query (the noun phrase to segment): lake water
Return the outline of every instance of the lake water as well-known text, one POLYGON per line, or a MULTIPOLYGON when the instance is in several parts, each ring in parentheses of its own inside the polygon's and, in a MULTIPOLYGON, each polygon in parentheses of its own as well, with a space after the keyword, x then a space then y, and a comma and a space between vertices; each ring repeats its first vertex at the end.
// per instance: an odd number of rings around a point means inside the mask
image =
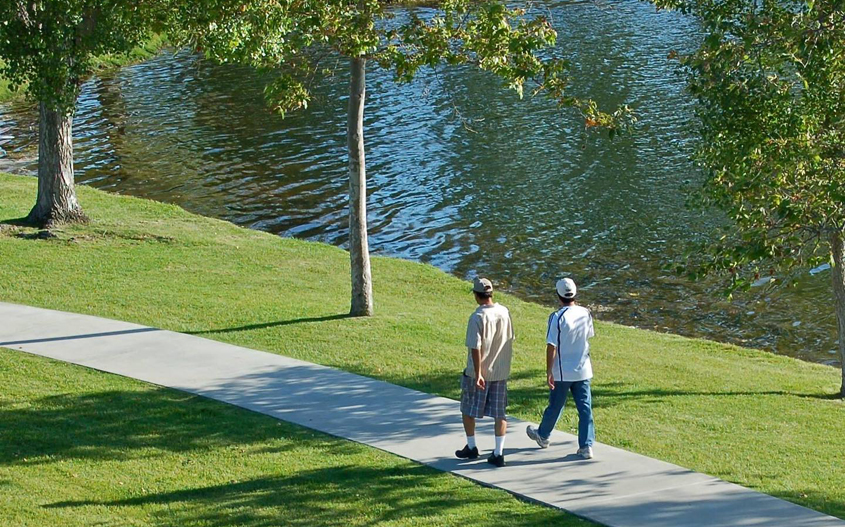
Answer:
MULTIPOLYGON (((664 261, 719 221, 717 217, 686 210, 684 185, 700 178, 689 159, 693 144, 692 103, 667 56, 671 50, 692 50, 698 34, 693 22, 677 14, 660 12, 643 2, 546 2, 560 36, 557 52, 573 60, 574 94, 591 96, 607 109, 625 101, 637 110, 641 124, 634 136, 609 141, 602 135, 585 131, 582 120, 541 98, 521 100, 485 74, 464 68, 425 73, 409 85, 396 85, 388 73, 369 68, 366 123, 371 247, 374 253, 427 262, 464 278, 483 273, 505 290, 552 305, 555 278, 571 274, 581 287, 582 299, 602 320, 756 347, 834 365, 836 333, 828 270, 806 275, 794 289, 755 289, 728 302, 720 300, 716 282, 691 283, 663 272, 664 261)), ((74 127, 77 182, 106 190, 171 202, 193 211, 269 232, 344 246, 347 234, 346 197, 345 107, 348 77, 341 62, 336 76, 320 84, 310 108, 282 119, 266 110, 258 77, 246 68, 212 65, 188 53, 166 53, 144 63, 91 79, 83 86, 74 127)), ((26 173, 35 170, 36 116, 29 104, 0 105, 0 169, 26 173)))

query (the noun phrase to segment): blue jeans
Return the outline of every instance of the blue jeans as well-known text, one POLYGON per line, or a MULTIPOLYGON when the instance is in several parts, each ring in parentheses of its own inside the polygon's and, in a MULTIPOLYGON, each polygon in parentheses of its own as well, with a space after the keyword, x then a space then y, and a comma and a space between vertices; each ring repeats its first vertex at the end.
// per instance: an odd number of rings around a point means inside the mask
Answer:
POLYGON ((568 393, 571 389, 579 416, 578 436, 579 448, 592 446, 595 440, 595 431, 591 405, 591 395, 590 380, 572 381, 554 382, 554 389, 550 391, 549 404, 545 410, 538 432, 539 436, 544 439, 548 439, 558 420, 564 408, 568 393))

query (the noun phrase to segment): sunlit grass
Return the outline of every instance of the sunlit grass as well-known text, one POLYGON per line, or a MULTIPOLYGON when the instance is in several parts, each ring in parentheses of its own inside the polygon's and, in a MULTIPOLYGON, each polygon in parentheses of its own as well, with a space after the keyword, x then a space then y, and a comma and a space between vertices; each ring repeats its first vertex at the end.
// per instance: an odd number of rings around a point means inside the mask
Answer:
MULTIPOLYGON (((468 284, 430 266, 386 258, 374 258, 376 317, 347 319, 349 288, 348 254, 332 246, 282 238, 193 215, 173 206, 80 188, 80 199, 92 223, 59 230, 55 239, 39 240, 17 237, 32 231, 8 226, 0 237, 0 300, 110 317, 185 332, 333 366, 432 393, 458 398, 457 376, 465 361, 463 342, 466 319, 474 307, 468 284)), ((845 405, 833 396, 839 389, 839 374, 833 368, 737 347, 655 333, 599 322, 592 348, 595 368, 594 393, 598 440, 719 477, 841 517, 845 517, 845 470, 841 461, 845 446, 845 405)), ((543 341, 548 308, 499 294, 496 299, 511 308, 518 337, 509 397, 511 414, 536 422, 545 403, 543 341)), ((0 175, 0 222, 25 216, 35 197, 35 180, 0 175)), ((574 433, 576 418, 570 408, 558 427, 574 433)))

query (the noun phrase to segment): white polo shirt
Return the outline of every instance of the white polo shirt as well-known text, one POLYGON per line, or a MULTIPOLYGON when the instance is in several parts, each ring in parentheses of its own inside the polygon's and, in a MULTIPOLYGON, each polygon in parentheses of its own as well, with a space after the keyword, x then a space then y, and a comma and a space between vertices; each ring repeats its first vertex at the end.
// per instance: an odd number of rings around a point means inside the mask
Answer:
POLYGON ((588 339, 595 335, 590 310, 577 305, 573 305, 562 308, 550 316, 547 334, 547 343, 553 345, 557 350, 553 365, 554 381, 579 381, 591 379, 593 375, 590 357, 588 339))

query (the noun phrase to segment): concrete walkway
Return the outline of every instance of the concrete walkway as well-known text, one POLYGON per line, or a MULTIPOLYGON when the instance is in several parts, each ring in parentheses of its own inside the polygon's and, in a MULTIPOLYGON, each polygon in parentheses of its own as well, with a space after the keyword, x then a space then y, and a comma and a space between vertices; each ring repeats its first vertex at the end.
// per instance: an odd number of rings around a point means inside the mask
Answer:
POLYGON ((551 448, 542 451, 524 435, 526 423, 512 418, 505 451, 508 466, 496 469, 484 461, 493 445, 492 423, 487 418, 478 424, 479 447, 487 452, 475 462, 459 462, 452 453, 464 444, 458 402, 314 364, 192 336, 95 317, 0 303, 0 347, 20 350, 208 397, 361 443, 537 501, 610 526, 630 527, 757 526, 845 526, 844 522, 797 505, 667 463, 601 444, 594 446, 596 458, 587 462, 574 456, 578 441, 571 435, 554 431, 551 448))

